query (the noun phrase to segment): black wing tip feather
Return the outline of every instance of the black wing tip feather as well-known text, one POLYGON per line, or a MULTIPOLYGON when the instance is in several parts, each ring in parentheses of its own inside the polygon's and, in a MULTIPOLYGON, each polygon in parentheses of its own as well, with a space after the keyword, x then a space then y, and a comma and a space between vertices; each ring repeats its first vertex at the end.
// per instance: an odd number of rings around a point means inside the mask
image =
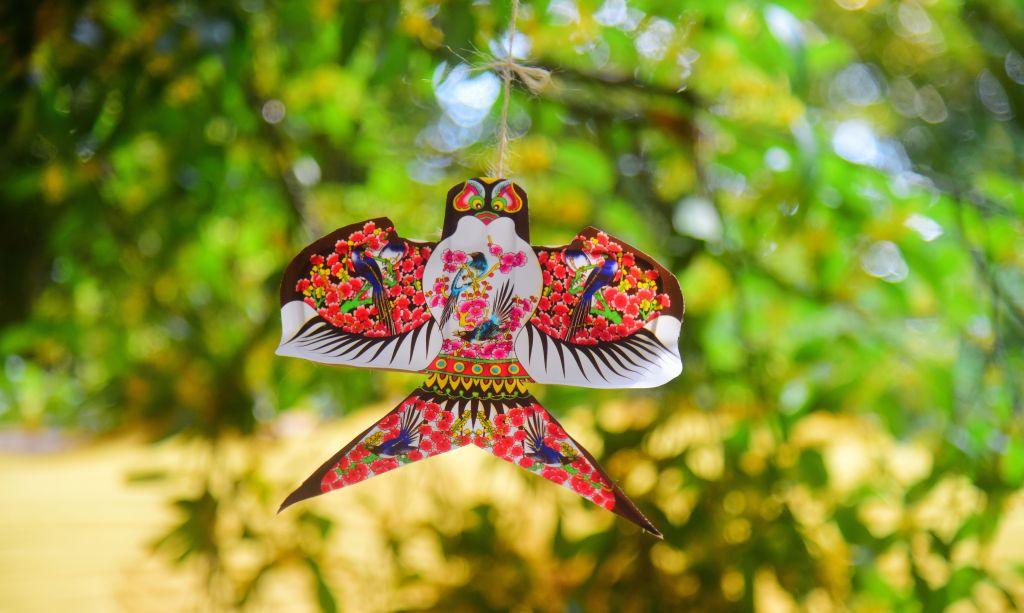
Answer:
MULTIPOLYGON (((422 348, 424 357, 429 361, 430 353, 429 345, 432 338, 435 324, 432 320, 428 320, 412 329, 389 336, 368 337, 358 334, 345 332, 332 325, 319 315, 314 315, 281 345, 292 345, 322 358, 327 357, 346 360, 345 365, 365 367, 378 360, 388 348, 392 348, 390 363, 393 363, 404 349, 409 354, 402 357, 409 362, 414 362, 418 349, 422 348), (427 332, 424 342, 417 346, 417 342, 425 327, 427 332), (364 363, 352 363, 358 361, 364 363)), ((296 355, 317 361, 322 361, 310 355, 296 355)), ((339 364, 331 360, 330 364, 339 364)))
POLYGON ((527 337, 531 345, 525 359, 532 362, 534 337, 541 346, 544 370, 550 370, 548 355, 550 347, 554 347, 563 377, 567 376, 566 365, 575 364, 580 375, 590 381, 596 381, 598 377, 606 383, 614 383, 609 377, 632 380, 657 371, 651 368, 649 362, 657 359, 671 350, 661 343, 655 334, 643 327, 632 334, 617 341, 592 345, 571 343, 548 334, 535 326, 527 326, 527 337), (583 357, 593 369, 584 368, 583 357), (571 356, 572 361, 568 360, 566 353, 571 356))

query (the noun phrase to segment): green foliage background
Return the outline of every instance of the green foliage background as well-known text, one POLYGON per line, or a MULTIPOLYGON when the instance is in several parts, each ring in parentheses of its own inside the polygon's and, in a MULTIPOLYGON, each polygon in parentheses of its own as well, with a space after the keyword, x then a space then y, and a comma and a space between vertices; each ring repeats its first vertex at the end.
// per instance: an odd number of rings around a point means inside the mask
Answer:
MULTIPOLYGON (((560 521, 542 544, 526 550, 500 521, 512 509, 445 502, 457 525, 381 526, 396 555, 380 562, 395 574, 384 609, 597 611, 754 610, 771 602, 803 610, 996 610, 1024 602, 1017 572, 987 555, 1024 479, 1020 413, 1024 405, 1024 156, 1024 9, 1013 0, 629 1, 635 26, 611 23, 600 2, 525 1, 519 26, 531 41, 530 62, 554 71, 554 85, 535 95, 513 92, 511 173, 530 193, 535 242, 560 244, 591 222, 656 256, 680 277, 688 307, 681 348, 687 368, 679 379, 657 391, 601 393, 562 387, 541 390, 546 407, 587 407, 603 461, 667 536, 661 543, 618 521, 582 535, 560 521), (400 555, 409 534, 428 539, 467 570, 454 578, 415 570, 400 555)), ((181 518, 157 547, 163 556, 203 560, 212 607, 255 607, 277 567, 297 564, 307 572, 308 599, 326 610, 363 610, 328 573, 339 553, 325 541, 338 519, 309 510, 348 505, 345 492, 305 511, 267 521, 279 497, 295 484, 266 477, 258 453, 283 413, 312 410, 326 420, 405 394, 417 377, 325 368, 272 356, 278 328, 277 287, 284 265, 305 243, 334 227, 386 213, 403 235, 434 238, 448 185, 486 172, 493 161, 495 106, 476 142, 452 152, 436 151, 422 133, 441 116, 431 79, 441 62, 483 64, 488 42, 506 32, 507 2, 356 0, 140 3, 127 0, 51 1, 8 6, 0 31, 3 89, 0 98, 0 249, 2 253, 0 420, 11 429, 55 428, 95 436, 142 430, 152 438, 192 438, 208 455, 193 495, 174 501, 181 518), (263 545, 255 571, 235 570, 227 553, 244 541, 263 545), (249 449, 242 467, 217 460, 229 440, 249 449)), ((529 497, 563 520, 576 501, 529 497)))

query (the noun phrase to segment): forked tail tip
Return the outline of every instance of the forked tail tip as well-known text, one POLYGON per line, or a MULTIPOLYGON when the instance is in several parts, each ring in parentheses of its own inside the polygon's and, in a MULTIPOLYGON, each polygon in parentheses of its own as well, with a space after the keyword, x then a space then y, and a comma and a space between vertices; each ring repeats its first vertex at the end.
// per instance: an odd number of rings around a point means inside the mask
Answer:
POLYGON ((289 495, 281 504, 277 512, 279 514, 291 505, 311 497, 321 492, 318 492, 311 494, 306 491, 306 484, 303 484, 289 495))

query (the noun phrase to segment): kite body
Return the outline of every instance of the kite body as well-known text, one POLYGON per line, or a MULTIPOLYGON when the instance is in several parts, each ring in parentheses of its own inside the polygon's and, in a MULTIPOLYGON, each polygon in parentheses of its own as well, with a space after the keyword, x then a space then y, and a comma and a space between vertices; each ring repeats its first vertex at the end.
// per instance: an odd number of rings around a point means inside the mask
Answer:
POLYGON ((426 381, 392 411, 337 452, 284 501, 283 507, 470 443, 563 486, 657 535, 661 535, 589 454, 526 389, 530 381, 603 388, 656 387, 678 375, 682 367, 677 347, 684 303, 675 277, 648 256, 594 228, 585 229, 569 246, 536 248, 530 244, 526 192, 508 180, 472 179, 449 191, 441 241, 431 243, 401 239, 388 219, 381 218, 341 228, 308 246, 289 265, 281 289, 283 335, 277 353, 330 364, 424 372, 426 381))

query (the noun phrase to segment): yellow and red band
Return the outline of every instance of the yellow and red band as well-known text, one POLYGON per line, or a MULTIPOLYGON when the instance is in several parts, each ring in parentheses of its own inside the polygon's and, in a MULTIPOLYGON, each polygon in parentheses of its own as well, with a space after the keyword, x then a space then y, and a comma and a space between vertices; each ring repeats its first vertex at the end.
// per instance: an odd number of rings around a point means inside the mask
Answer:
POLYGON ((475 360, 462 358, 441 354, 436 357, 426 369, 427 372, 485 379, 530 379, 529 375, 517 360, 475 360))

